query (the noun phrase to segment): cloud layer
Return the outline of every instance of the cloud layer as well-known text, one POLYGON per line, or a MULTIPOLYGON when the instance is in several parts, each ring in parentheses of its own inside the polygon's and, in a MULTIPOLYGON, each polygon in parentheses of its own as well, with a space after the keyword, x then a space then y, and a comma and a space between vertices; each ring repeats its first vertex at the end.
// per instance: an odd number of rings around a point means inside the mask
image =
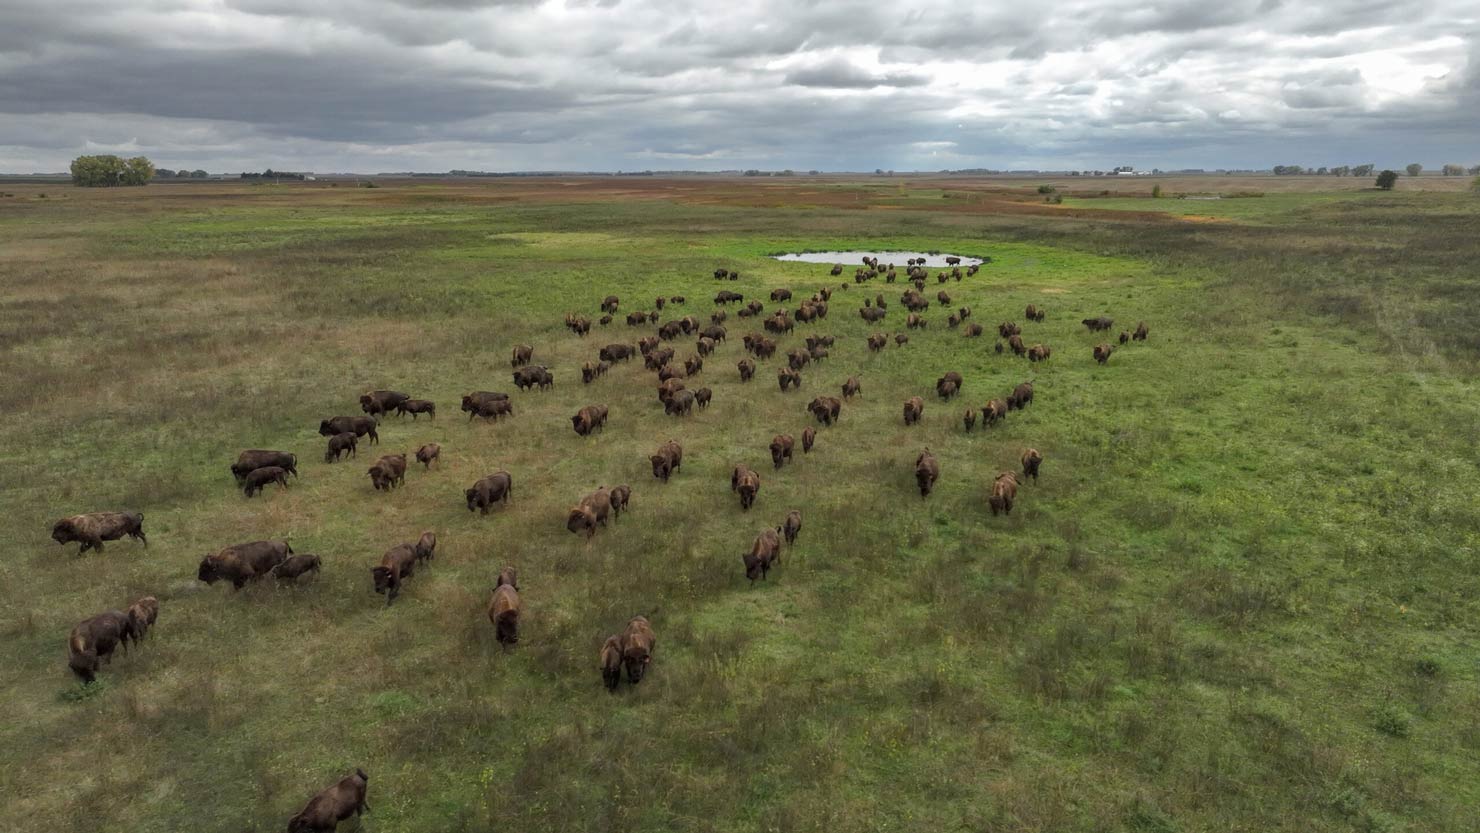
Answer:
POLYGON ((1480 6, 1469 0, 1069 0, 1040 8, 1005 2, 796 0, 316 0, 26 0, 0 6, 0 171, 60 170, 82 152, 145 153, 163 166, 229 171, 273 167, 324 171, 741 168, 852 170, 957 168, 1264 167, 1275 164, 1480 162, 1480 6))

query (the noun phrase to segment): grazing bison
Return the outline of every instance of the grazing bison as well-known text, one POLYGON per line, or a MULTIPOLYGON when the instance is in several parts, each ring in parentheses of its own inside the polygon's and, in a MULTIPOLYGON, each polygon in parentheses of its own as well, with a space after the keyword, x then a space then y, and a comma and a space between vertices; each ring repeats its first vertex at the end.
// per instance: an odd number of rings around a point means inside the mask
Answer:
POLYGON ((837 276, 842 274, 843 268, 841 264, 835 264, 832 268, 829 274, 833 276, 837 276))
POLYGON ((948 399, 957 394, 964 385, 964 378, 959 372, 951 371, 946 373, 938 379, 936 385, 937 393, 944 399, 948 399), (948 396, 947 391, 951 391, 948 396))
POLYGON ((1021 459, 1024 477, 1031 477, 1036 484, 1038 477, 1040 467, 1043 459, 1041 454, 1037 449, 1029 448, 1023 452, 1021 459))
POLYGON ((627 360, 638 354, 638 350, 633 345, 618 343, 613 343, 602 347, 598 352, 599 360, 613 363, 627 360))
POLYGON ((407 394, 395 391, 381 390, 376 390, 360 395, 359 400, 363 413, 372 416, 386 414, 396 409, 402 403, 411 397, 407 394))
POLYGON ((368 436, 370 443, 375 444, 379 442, 376 420, 370 416, 340 416, 321 421, 318 433, 322 436, 329 437, 348 432, 353 433, 357 436, 368 436))
POLYGON ((1032 321, 1036 321, 1038 312, 1036 305, 1030 303, 1026 306, 1024 314, 1026 319, 1032 321))
POLYGON ((707 408, 712 398, 712 392, 710 388, 706 387, 702 387, 694 391, 695 402, 701 410, 707 408))
POLYGON ((792 293, 789 289, 783 288, 772 289, 770 296, 770 300, 774 302, 786 301, 792 299, 792 293))
POLYGON ((619 684, 621 675, 622 651, 622 641, 620 635, 610 635, 604 642, 600 652, 600 665, 604 684, 609 691, 615 691, 619 684))
POLYGON ((644 355, 644 367, 648 370, 661 371, 675 355, 675 351, 671 348, 666 348, 662 349, 653 349, 644 355))
POLYGON ((871 323, 883 320, 887 315, 887 311, 881 308, 873 307, 860 308, 860 317, 864 320, 871 323))
POLYGON ((279 467, 296 476, 296 455, 288 452, 255 449, 242 451, 237 460, 229 469, 240 485, 253 470, 266 467, 279 467))
POLYGON ((700 337, 696 343, 696 351, 700 357, 707 357, 713 353, 717 344, 714 340, 707 337, 700 337))
POLYGON ((837 398, 826 396, 818 396, 808 405, 808 409, 819 423, 830 426, 840 417, 841 402, 837 398))
POLYGON ((784 463, 792 458, 794 440, 791 435, 781 434, 774 437, 770 445, 770 450, 775 469, 780 469, 784 463))
POLYGON ((802 516, 800 510, 791 510, 785 517, 782 529, 784 535, 785 541, 788 545, 794 544, 799 533, 802 527, 802 516))
POLYGON ((655 635, 647 618, 643 616, 637 616, 630 620, 622 636, 622 658, 629 682, 634 685, 639 683, 651 662, 656 642, 655 635))
POLYGON ((494 589, 487 611, 490 622, 494 625, 496 639, 504 648, 517 644, 519 619, 521 605, 519 595, 515 587, 510 584, 499 583, 494 589))
POLYGON ((206 556, 199 564, 197 579, 211 585, 220 580, 230 581, 235 589, 239 590, 248 582, 262 578, 294 553, 287 541, 259 541, 229 546, 215 554, 206 556))
POLYGON ((761 482, 759 474, 740 463, 735 469, 732 475, 732 491, 739 492, 742 510, 747 511, 752 506, 760 488, 761 482))
POLYGON ((52 539, 62 545, 73 542, 79 542, 79 555, 90 549, 103 550, 103 542, 119 540, 126 536, 139 540, 147 549, 147 538, 142 527, 144 516, 140 513, 101 512, 75 515, 61 519, 54 524, 51 534, 52 539))
POLYGON ((1013 353, 1018 356, 1023 356, 1028 351, 1020 335, 1014 334, 1008 338, 1008 344, 1013 353))
POLYGON ((867 341, 868 349, 872 352, 877 352, 881 351, 887 346, 888 336, 884 334, 880 334, 876 333, 868 336, 867 341))
POLYGON ((1003 339, 1008 339, 1015 335, 1020 335, 1021 331, 1021 327, 1013 322, 1001 322, 998 327, 999 336, 1003 339))
POLYGON ((795 388, 799 388, 801 381, 801 376, 796 370, 785 367, 777 369, 778 382, 780 389, 783 393, 787 391, 789 387, 795 388))
POLYGON ((802 444, 804 454, 809 453, 815 443, 817 433, 815 429, 808 425, 802 432, 802 444))
POLYGON ((1107 343, 1102 343, 1097 345, 1093 349, 1093 358, 1100 364, 1106 364, 1115 347, 1107 343))
POLYGON ((471 488, 464 490, 468 511, 478 510, 485 516, 493 505, 500 502, 507 505, 512 496, 512 476, 506 471, 500 470, 475 482, 471 488))
POLYGON ((1091 332, 1100 331, 1107 331, 1111 329, 1113 325, 1113 319, 1105 316, 1098 316, 1100 317, 1082 319, 1082 324, 1088 328, 1091 332))
POLYGON ((399 594, 402 583, 413 575, 416 561, 416 551, 414 545, 402 543, 393 547, 384 554, 379 565, 371 570, 375 592, 387 596, 387 606, 390 606, 399 594))
POLYGON ((1010 516, 1017 489, 1018 483, 1015 472, 1002 472, 993 483, 988 501, 993 515, 996 516, 1000 511, 1010 516))
POLYGON ((129 624, 130 631, 128 635, 131 642, 136 645, 147 636, 148 632, 157 621, 160 607, 158 599, 153 596, 146 596, 137 600, 127 609, 126 614, 129 624))
POLYGON ((280 581, 295 581, 300 577, 311 572, 317 574, 321 568, 321 559, 318 555, 308 554, 296 554, 286 559, 271 570, 274 577, 280 581))
POLYGON ((975 323, 970 323, 963 332, 965 337, 970 338, 975 338, 979 337, 983 334, 984 330, 981 324, 975 323))
POLYGON ((1137 327, 1132 336, 1132 339, 1138 341, 1146 341, 1149 335, 1149 329, 1146 322, 1142 321, 1138 323, 1137 327))
POLYGON ((423 464, 425 469, 429 469, 432 462, 439 459, 441 447, 438 443, 427 443, 418 448, 415 454, 415 459, 423 464))
POLYGON ((861 395, 861 384, 859 380, 856 376, 850 376, 845 382, 842 387, 842 396, 846 399, 853 397, 855 395, 861 395))
POLYGON ((496 422, 500 416, 512 416, 514 412, 512 402, 507 399, 498 399, 494 400, 486 400, 479 403, 475 412, 470 415, 469 421, 475 416, 491 419, 496 422))
POLYGON ((94 682, 101 664, 110 660, 115 649, 121 645, 126 649, 128 640, 134 638, 134 629, 129 617, 123 611, 111 610, 84 620, 74 627, 69 636, 68 645, 69 656, 68 663, 70 669, 85 685, 94 682))
POLYGON ((977 419, 975 410, 971 408, 967 408, 963 415, 963 423, 965 432, 970 433, 973 429, 977 419))
POLYGON ((811 358, 809 351, 801 349, 798 349, 788 352, 788 366, 793 370, 800 371, 810 362, 811 358))
POLYGON ((372 810, 366 799, 368 776, 358 767, 354 774, 346 776, 333 785, 316 794, 300 812, 288 821, 288 833, 333 833, 339 823, 353 815, 357 817, 372 810))
POLYGON ((910 398, 904 403, 903 410, 903 419, 906 426, 918 423, 922 416, 924 403, 921 397, 916 396, 910 398))
POLYGON ((1033 401, 1034 395, 1033 382, 1029 381, 1017 385, 1007 399, 1008 410, 1023 409, 1033 401))
POLYGON ((686 416, 691 414, 696 400, 695 392, 684 389, 679 389, 671 394, 664 404, 665 414, 677 416, 686 416))
POLYGON ((357 436, 351 432, 346 432, 329 437, 324 459, 327 464, 338 461, 346 451, 353 457, 357 456, 357 436))
POLYGON ((611 511, 611 491, 604 486, 582 498, 578 505, 569 510, 567 520, 567 528, 570 532, 578 534, 584 532, 588 541, 594 536, 597 526, 606 526, 606 521, 611 511))
POLYGON ((372 486, 377 490, 389 491, 399 485, 404 485, 407 462, 405 454, 383 455, 367 472, 372 482, 372 486))
POLYGON ((601 405, 589 405, 580 409, 571 419, 574 431, 580 436, 585 437, 599 430, 603 430, 608 417, 608 407, 601 405))
POLYGON ((420 414, 425 414, 434 420, 436 415, 436 407, 434 401, 422 399, 409 399, 398 404, 396 410, 399 417, 410 413, 415 421, 420 414))
POLYGON ((533 357, 534 348, 530 345, 515 345, 512 350, 511 367, 516 369, 530 363, 533 357))
MULTIPOLYGON (((461 411, 469 413, 469 421, 479 413, 481 407, 484 403, 492 401, 509 401, 509 396, 505 393, 482 391, 478 391, 461 396, 461 411)), ((511 409, 508 413, 512 413, 511 409)))
POLYGON ((1005 418, 1010 409, 1008 403, 1001 399, 993 399, 986 403, 981 409, 982 417, 984 428, 989 427, 998 421, 1005 418))
POLYGON ((743 556, 746 577, 753 583, 757 578, 764 579, 772 565, 779 560, 781 547, 781 538, 777 530, 767 528, 757 536, 750 551, 743 556))
POLYGON ((1040 344, 1036 344, 1028 349, 1027 354, 1028 359, 1032 362, 1046 361, 1051 355, 1051 350, 1048 346, 1040 344))
POLYGON ((937 293, 937 297, 938 303, 942 306, 950 306, 952 302, 951 297, 948 293, 943 290, 937 293))
POLYGON ((677 368, 670 365, 666 365, 659 370, 658 375, 660 382, 672 379, 681 379, 686 378, 686 372, 681 368, 677 368))
POLYGON ((899 333, 895 335, 894 339, 897 346, 902 347, 909 342, 909 336, 903 333, 899 333))
POLYGON ((733 302, 739 302, 744 300, 743 294, 727 290, 722 290, 715 295, 714 303, 718 305, 724 305, 733 302))
POLYGON ((748 382, 753 378, 756 367, 755 362, 749 359, 742 359, 737 364, 741 382, 748 382))
POLYGON ((928 321, 921 316, 915 313, 911 313, 907 316, 906 323, 907 329, 921 329, 927 327, 928 321))
POLYGON ((554 380, 551 372, 544 366, 531 365, 520 369, 514 372, 513 379, 515 386, 522 390, 528 390, 532 388, 543 390, 553 387, 554 380))
POLYGON ((620 516, 621 512, 626 511, 631 495, 631 487, 626 484, 621 484, 610 489, 611 514, 614 521, 620 516))
POLYGON ((670 476, 681 468, 683 452, 682 446, 677 441, 670 439, 659 447, 656 453, 650 456, 651 463, 654 477, 666 483, 670 476))
POLYGON ((265 486, 271 483, 276 483, 283 489, 287 489, 287 471, 281 467, 270 466, 257 469, 249 473, 243 484, 244 495, 249 498, 262 491, 265 486))
POLYGON ((922 498, 928 497, 939 475, 939 464, 927 447, 917 458, 915 465, 915 475, 920 493, 922 498))

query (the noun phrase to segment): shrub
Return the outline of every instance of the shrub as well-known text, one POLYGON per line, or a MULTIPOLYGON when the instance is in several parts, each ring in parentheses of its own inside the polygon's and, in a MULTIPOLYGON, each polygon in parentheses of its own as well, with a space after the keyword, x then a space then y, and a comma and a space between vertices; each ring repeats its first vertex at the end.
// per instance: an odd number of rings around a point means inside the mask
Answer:
POLYGON ((1391 170, 1385 170, 1378 175, 1376 182, 1377 187, 1384 190, 1391 190, 1397 182, 1397 173, 1391 170))
POLYGON ((1160 184, 1158 184, 1153 187, 1152 192, 1152 198, 1162 198, 1162 188, 1160 184))
POLYGON ((72 162, 70 167, 73 183, 81 187, 103 187, 144 185, 154 177, 155 169, 151 161, 141 156, 126 160, 114 155, 77 156, 72 162))
POLYGON ((1397 738, 1407 738, 1410 732, 1410 719, 1408 715, 1390 703, 1386 703, 1377 709, 1374 716, 1374 727, 1384 734, 1397 738))
POLYGON ((1045 184, 1038 186, 1037 192, 1041 194, 1050 194, 1055 192, 1055 187, 1051 185, 1045 184))

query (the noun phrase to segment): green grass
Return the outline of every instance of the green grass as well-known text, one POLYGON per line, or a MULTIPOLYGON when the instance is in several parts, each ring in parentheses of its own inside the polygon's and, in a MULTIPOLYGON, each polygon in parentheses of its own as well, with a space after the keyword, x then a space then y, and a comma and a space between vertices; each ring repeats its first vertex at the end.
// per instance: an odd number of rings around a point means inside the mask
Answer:
POLYGON ((0 206, 0 442, 7 474, 0 495, 0 653, 7 718, 0 726, 0 782, 6 830, 276 830, 317 789, 357 765, 371 774, 369 830, 709 830, 1464 831, 1480 824, 1480 686, 1475 663, 1480 525, 1480 345, 1470 319, 1480 202, 1462 193, 1295 195, 1218 202, 1085 200, 1075 207, 1229 211, 1221 223, 941 210, 938 192, 894 185, 890 209, 830 208, 767 182, 776 208, 582 194, 518 200, 492 182, 474 189, 419 184, 378 189, 224 188, 184 201, 165 189, 0 206), (907 347, 867 353, 866 333, 902 330, 898 283, 836 291, 829 319, 783 340, 783 352, 810 331, 839 337, 828 362, 806 369, 801 393, 779 394, 770 361, 748 386, 737 382, 743 319, 697 380, 715 390, 712 408, 683 421, 665 418, 639 363, 582 387, 578 367, 603 344, 640 335, 620 322, 578 340, 560 320, 617 293, 624 312, 682 293, 681 313, 707 317, 713 292, 837 286, 824 266, 770 261, 771 251, 851 248, 955 250, 994 258, 976 277, 944 287, 990 334, 968 341, 934 307, 907 347), (65 669, 64 640, 75 621, 151 592, 163 601, 153 637, 83 691, 65 669), (324 557, 323 575, 299 589, 204 587, 193 580, 203 553, 268 536, 324 557), (437 422, 392 420, 356 463, 325 465, 315 425, 379 386, 437 400, 437 422), (657 659, 645 682, 609 697, 595 668, 599 643, 634 614, 656 609, 657 659), (524 342, 558 375, 553 392, 515 394, 516 419, 491 425, 459 419, 456 396, 471 389, 509 390, 508 352, 524 342), (145 512, 151 547, 121 541, 80 559, 46 537, 57 516, 117 507, 145 512), (856 373, 864 388, 809 454, 777 473, 767 463, 770 436, 807 426, 805 403, 856 373), (384 549, 436 529, 440 555, 387 611, 367 575, 384 549), (302 475, 289 491, 244 501, 225 469, 248 446, 297 451, 302 475), (632 512, 587 546, 563 529, 564 510, 597 484, 631 483, 632 512), (797 507, 805 528, 767 583, 747 586, 739 559, 756 533, 797 507), (526 612, 519 647, 500 652, 483 611, 494 574, 517 564, 526 612), (371 491, 364 471, 376 454, 441 442, 444 462, 390 495, 371 491), (986 511, 985 488, 1031 444, 1045 453, 1042 483, 1024 485, 1010 520, 986 511), (1055 348, 1043 366, 992 353, 992 331, 1033 302, 1049 311, 1024 337, 1055 348), (1033 377, 1038 401, 991 431, 961 432, 960 413, 1033 377), (1098 367, 1079 319, 1104 313, 1153 333, 1098 367), (464 510, 461 489, 497 467, 514 474, 515 502, 483 519, 464 510), (670 436, 685 444, 685 468, 666 486, 652 479, 645 455, 670 436), (726 478, 736 461, 754 464, 765 481, 755 510, 742 515, 726 478), (942 480, 927 501, 914 492, 911 462, 925 445, 942 461, 942 480), (566 418, 588 402, 612 408, 606 433, 582 440, 566 418), (864 325, 855 309, 880 291, 891 301, 887 328, 864 325), (966 375, 964 397, 945 406, 930 394, 946 369, 966 375), (927 396, 923 425, 902 426, 901 401, 927 396), (741 269, 741 282, 712 281, 716 266, 741 269))

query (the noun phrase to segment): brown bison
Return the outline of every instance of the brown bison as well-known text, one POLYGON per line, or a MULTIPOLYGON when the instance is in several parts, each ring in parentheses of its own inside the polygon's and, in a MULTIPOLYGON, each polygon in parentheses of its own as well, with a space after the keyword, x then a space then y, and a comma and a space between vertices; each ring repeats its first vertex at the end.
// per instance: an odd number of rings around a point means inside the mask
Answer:
POLYGON ((1110 356, 1115 348, 1111 345, 1107 343, 1103 343, 1096 345, 1093 349, 1093 357, 1098 363, 1102 365, 1107 363, 1110 356))
POLYGON ((521 605, 519 595, 515 587, 510 584, 500 583, 494 588, 487 610, 489 620, 494 625, 496 640, 506 648, 518 643, 518 630, 521 605))
POLYGON ((1010 516, 1018 485, 1016 474, 1012 472, 1002 472, 993 483, 988 501, 993 515, 996 516, 1000 511, 1010 516))
POLYGON ((413 549, 418 562, 428 562, 433 558, 437 544, 437 537, 435 533, 430 531, 426 531, 421 534, 417 542, 413 545, 413 549))
POLYGON ((1119 336, 1119 344, 1124 345, 1128 344, 1130 341, 1130 333, 1127 331, 1122 331, 1119 336))
POLYGON ((580 409, 571 419, 573 430, 580 436, 585 437, 599 430, 603 430, 608 417, 608 407, 601 405, 589 405, 580 409))
POLYGON ((1082 319, 1082 324, 1088 328, 1091 332, 1100 331, 1107 331, 1111 329, 1113 325, 1113 319, 1105 316, 1098 316, 1100 317, 1082 319))
POLYGON ((717 293, 714 299, 714 304, 723 305, 733 302, 744 301, 744 295, 732 291, 724 290, 717 293))
POLYGON ((982 325, 975 323, 970 323, 963 332, 965 337, 970 338, 980 337, 984 331, 982 325))
POLYGON ((1014 334, 1008 338, 1008 344, 1013 353, 1018 356, 1026 355, 1027 349, 1020 335, 1014 334))
POLYGON ((735 469, 732 475, 732 491, 739 492, 742 510, 747 511, 753 504, 761 485, 760 475, 743 464, 739 464, 735 469))
POLYGON ((414 422, 422 414, 428 415, 430 419, 435 419, 436 413, 436 407, 434 401, 422 399, 409 399, 400 403, 396 409, 398 415, 403 416, 407 414, 412 414, 414 422))
POLYGON ((800 510, 790 510, 785 518, 781 530, 788 545, 794 544, 799 533, 802 527, 802 516, 800 510))
POLYGON ((144 516, 140 513, 99 512, 75 515, 61 519, 54 524, 51 535, 52 539, 62 545, 73 542, 79 542, 79 555, 90 549, 103 550, 103 542, 119 540, 126 536, 139 540, 147 549, 147 538, 142 526, 144 516))
POLYGON ((331 437, 338 434, 349 432, 353 433, 357 436, 367 436, 372 444, 378 443, 377 422, 372 416, 340 416, 321 421, 319 432, 320 436, 331 437))
POLYGON ((1033 401, 1034 395, 1033 382, 1029 381, 1017 385, 1007 399, 1007 405, 1009 410, 1015 410, 1024 408, 1033 401))
POLYGON ((915 465, 915 475, 922 498, 928 497, 939 475, 939 464, 927 447, 917 458, 915 465))
POLYGON ((794 440, 791 435, 781 434, 774 437, 770 445, 770 450, 775 469, 780 469, 784 463, 792 458, 794 440))
POLYGON ((622 658, 622 641, 620 635, 611 635, 604 642, 600 652, 600 664, 604 683, 609 691, 615 691, 620 682, 622 658))
POLYGON ((712 339, 705 337, 700 337, 696 343, 696 351, 700 357, 705 357, 709 356, 714 352, 717 343, 712 339))
POLYGON ((230 468, 234 478, 240 485, 253 470, 266 467, 279 467, 296 477, 296 455, 288 452, 254 449, 242 451, 237 460, 230 468))
POLYGON ((211 585, 220 580, 230 581, 235 589, 239 590, 248 582, 262 578, 294 552, 286 541, 259 541, 229 546, 215 554, 207 556, 199 563, 197 579, 211 585))
POLYGON ((509 399, 501 399, 497 400, 486 400, 478 404, 476 411, 470 415, 469 422, 475 416, 490 419, 496 422, 500 416, 510 416, 514 414, 512 403, 509 399))
POLYGON ((383 455, 367 472, 372 482, 372 486, 377 490, 389 491, 399 485, 404 485, 407 462, 405 454, 383 455))
POLYGON ((272 574, 278 581, 295 581, 302 576, 311 572, 315 574, 319 573, 321 569, 321 559, 318 555, 308 554, 296 554, 284 560, 271 570, 272 574))
POLYGON ((553 387, 554 379, 550 371, 544 366, 531 365, 521 368, 513 373, 513 381, 520 390, 528 390, 532 388, 543 390, 553 387))
POLYGON ((691 414, 696 401, 695 392, 684 389, 679 389, 671 394, 664 404, 665 414, 676 416, 686 416, 691 414))
POLYGON ((137 600, 127 609, 126 613, 130 628, 129 638, 132 643, 136 644, 147 636, 148 632, 157 621, 160 607, 158 599, 153 596, 146 596, 137 600))
POLYGON ((1001 322, 998 327, 999 336, 1003 339, 1007 339, 1022 332, 1020 326, 1012 322, 1001 322))
POLYGON ((1051 355, 1051 350, 1048 346, 1040 344, 1036 344, 1028 349, 1027 354, 1028 359, 1032 362, 1046 361, 1051 355))
POLYGON ((816 430, 809 425, 802 431, 802 444, 804 454, 809 453, 815 443, 815 439, 817 434, 816 430))
POLYGON ((647 617, 637 616, 630 620, 622 636, 622 658, 629 682, 634 685, 639 683, 651 662, 656 642, 655 636, 647 617))
POLYGON ((917 396, 909 399, 904 403, 903 410, 904 424, 908 426, 918 423, 922 416, 924 404, 922 398, 917 396))
POLYGON ((1007 402, 1001 399, 993 399, 986 403, 981 409, 982 419, 984 427, 989 427, 998 421, 1005 418, 1010 409, 1007 402))
POLYGON ((827 396, 818 396, 808 405, 808 409, 819 423, 830 426, 839 419, 841 403, 837 398, 827 396))
POLYGON ((675 394, 685 389, 685 384, 681 379, 673 378, 661 381, 657 388, 657 396, 660 403, 666 406, 675 394))
POLYGON ((530 363, 533 357, 534 348, 529 345, 515 345, 512 350, 511 367, 516 369, 530 363))
POLYGON ((568 510, 567 528, 570 532, 578 534, 584 532, 588 541, 594 536, 597 526, 605 526, 612 507, 610 490, 604 486, 582 498, 578 505, 568 510))
POLYGON ((1036 484, 1038 477, 1040 467, 1043 459, 1041 454, 1037 449, 1029 448, 1023 452, 1021 459, 1024 477, 1031 477, 1036 484))
POLYGON ((753 583, 758 578, 764 580, 769 570, 779 559, 781 547, 781 538, 777 530, 767 528, 757 536, 750 551, 743 556, 746 577, 753 583))
POLYGON ((874 307, 866 307, 859 310, 861 318, 866 321, 872 323, 883 320, 888 315, 885 309, 874 307))
POLYGON ((478 510, 481 514, 486 515, 491 507, 500 502, 507 506, 512 496, 512 477, 507 471, 500 470, 475 482, 471 488, 464 490, 468 511, 478 510))
POLYGON ((682 446, 677 441, 670 439, 659 447, 656 453, 650 456, 651 463, 654 477, 666 483, 670 476, 681 468, 683 452, 682 446))
POLYGON ((1131 338, 1136 341, 1146 341, 1149 335, 1149 329, 1145 321, 1138 322, 1138 324, 1131 338))
POLYGON ((965 432, 969 433, 973 430, 977 418, 975 409, 967 408, 963 415, 963 423, 965 432))
POLYGON ((959 372, 951 371, 946 373, 938 379, 936 385, 937 393, 944 399, 948 399, 957 394, 964 385, 964 378, 959 372), (950 390, 950 396, 945 392, 950 390))
POLYGON ((375 390, 359 396, 359 402, 364 413, 371 416, 386 414, 394 410, 402 403, 411 397, 407 394, 395 391, 381 390, 375 390))
POLYGON ((948 293, 943 290, 937 293, 937 297, 938 303, 942 306, 950 306, 952 302, 951 297, 948 293))
POLYGON ((418 448, 415 454, 415 459, 423 464, 425 469, 429 469, 432 462, 439 459, 441 447, 438 443, 427 443, 418 448))
POLYGON ((703 365, 703 359, 699 356, 692 356, 684 360, 685 376, 692 376, 702 371, 703 365))
POLYGON ((614 521, 620 516, 621 512, 626 511, 631 497, 631 487, 626 484, 621 484, 610 488, 611 515, 614 521))
POLYGON ((288 833, 333 833, 339 823, 352 815, 357 817, 372 810, 366 799, 368 776, 358 767, 354 774, 346 776, 333 785, 316 794, 300 812, 288 821, 288 833))
POLYGON ((888 338, 886 334, 871 334, 867 339, 868 349, 872 352, 878 352, 883 350, 887 346, 888 338))
POLYGON ((737 364, 741 382, 749 382, 753 377, 755 372, 756 366, 755 362, 749 359, 742 359, 737 364))
POLYGON ((610 313, 615 313, 619 307, 620 301, 618 296, 614 295, 608 295, 601 302, 600 308, 603 312, 610 313))
POLYGON ((911 313, 907 316, 906 323, 907 329, 921 329, 927 327, 928 321, 921 316, 915 313, 911 313))
POLYGON ((795 388, 799 388, 801 381, 801 376, 796 370, 786 367, 782 367, 777 369, 778 382, 780 389, 783 393, 787 391, 789 387, 795 388))
MULTIPOLYGON (((478 415, 483 404, 492 401, 509 401, 509 396, 504 393, 480 391, 461 396, 461 411, 469 413, 469 422, 474 416, 478 415)), ((507 412, 512 414, 512 409, 507 412)))
POLYGON ((1036 321, 1037 319, 1038 311, 1036 305, 1031 303, 1026 306, 1024 314, 1026 319, 1032 321, 1036 321))
POLYGON ((346 451, 353 457, 357 456, 357 436, 351 432, 346 432, 329 437, 324 459, 327 464, 338 461, 346 451))
POLYGON ((859 380, 856 376, 850 376, 845 382, 842 387, 842 396, 846 399, 853 397, 855 395, 861 395, 861 384, 859 380))
POLYGON ((382 557, 380 564, 371 570, 375 593, 387 596, 387 606, 390 606, 399 594, 402 583, 413 575, 416 561, 416 551, 413 545, 403 543, 389 549, 382 557))
POLYGON ((895 335, 894 339, 897 346, 902 347, 909 342, 909 336, 903 333, 899 333, 895 335))
POLYGON ((777 288, 770 291, 770 300, 774 302, 786 301, 792 299, 792 293, 789 289, 783 288, 777 288))
POLYGON ((68 667, 85 685, 94 682, 102 663, 110 661, 114 651, 121 645, 127 650, 127 642, 134 637, 133 626, 127 614, 116 609, 85 619, 73 628, 68 639, 68 667))
POLYGON ((627 360, 638 354, 638 350, 632 345, 620 343, 613 343, 602 347, 598 352, 598 360, 614 363, 627 360))
POLYGON ((257 469, 249 473, 243 484, 244 495, 249 498, 262 491, 265 486, 272 483, 277 483, 281 489, 287 489, 287 471, 281 467, 270 466, 257 469))
POLYGON ((810 352, 801 348, 788 352, 788 365, 792 370, 799 371, 803 369, 811 360, 810 352))
POLYGON ((712 390, 707 387, 702 387, 694 391, 695 403, 701 410, 707 408, 712 399, 712 390))

